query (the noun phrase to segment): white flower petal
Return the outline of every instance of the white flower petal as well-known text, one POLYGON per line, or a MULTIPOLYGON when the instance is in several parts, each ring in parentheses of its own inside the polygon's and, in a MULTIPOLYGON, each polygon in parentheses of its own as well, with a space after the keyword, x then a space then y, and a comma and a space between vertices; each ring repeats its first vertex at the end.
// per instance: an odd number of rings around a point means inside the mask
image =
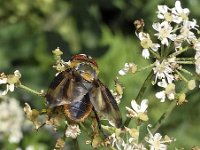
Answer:
POLYGON ((160 141, 162 138, 161 134, 159 133, 155 133, 154 138, 155 141, 160 141))
POLYGON ((156 16, 160 19, 164 19, 164 18, 163 14, 159 14, 156 16))
POLYGON ((12 93, 14 90, 14 84, 9 84, 11 85, 7 85, 7 87, 12 93))
POLYGON ((21 75, 21 72, 20 74, 19 70, 16 70, 14 73, 14 75, 19 77, 20 79, 21 75))
POLYGON ((182 9, 180 1, 176 1, 175 4, 175 8, 179 14, 180 13, 182 12, 182 9))
POLYGON ((142 99, 141 106, 141 110, 139 111, 144 112, 145 112, 148 107, 148 99, 144 99, 143 101, 142 99))
POLYGON ((158 51, 158 48, 161 46, 159 45, 161 44, 153 43, 151 48, 153 49, 151 50, 158 51))
POLYGON ((2 78, 4 79, 0 79, 0 84, 6 84, 7 82, 7 78, 2 78))
POLYGON ((131 102, 131 106, 133 109, 134 110, 137 112, 139 112, 140 108, 140 107, 135 100, 132 100, 131 102))
POLYGON ((176 39, 176 34, 170 34, 170 36, 168 38, 173 41, 176 39))
POLYGON ((167 95, 167 96, 169 100, 173 100, 175 97, 174 93, 171 93, 167 95))
POLYGON ((127 72, 126 72, 122 69, 121 71, 120 69, 118 73, 120 73, 118 74, 123 76, 127 74, 127 72))
POLYGON ((166 88, 168 84, 167 83, 165 79, 162 79, 161 81, 156 84, 161 87, 166 88))
POLYGON ((161 30, 160 29, 160 23, 153 23, 152 28, 153 26, 153 30, 154 29, 157 31, 161 30))
POLYGON ((162 44, 168 46, 169 44, 168 39, 167 38, 163 38, 161 42, 162 44))
POLYGON ((166 91, 162 91, 158 92, 154 95, 159 99, 161 99, 161 102, 164 102, 166 97, 165 92, 166 91))
POLYGON ((173 18, 173 21, 178 24, 182 22, 182 18, 177 16, 173 16, 174 20, 173 18))
POLYGON ((138 35, 138 38, 141 40, 145 39, 144 33, 142 32, 141 31, 138 35))
POLYGON ((166 13, 168 11, 168 7, 165 5, 158 5, 158 11, 161 13, 166 13))
POLYGON ((189 15, 190 11, 188 8, 184 8, 183 11, 184 14, 189 15))
POLYGON ((144 59, 149 59, 150 54, 148 49, 143 49, 142 53, 142 57, 146 58, 144 59))

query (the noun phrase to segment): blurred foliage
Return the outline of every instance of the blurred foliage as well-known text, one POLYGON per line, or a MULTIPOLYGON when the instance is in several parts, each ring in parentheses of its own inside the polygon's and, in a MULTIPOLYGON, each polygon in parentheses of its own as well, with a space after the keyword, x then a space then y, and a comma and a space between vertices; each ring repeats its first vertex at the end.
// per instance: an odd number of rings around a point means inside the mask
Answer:
MULTIPOLYGON (((18 68, 22 74, 22 82, 26 85, 36 89, 47 89, 56 71, 52 70, 53 58, 50 52, 58 46, 64 53, 64 60, 68 60, 73 54, 80 53, 85 53, 97 59, 100 69, 100 78, 108 87, 112 88, 114 84, 113 80, 117 76, 118 70, 122 68, 125 62, 134 62, 140 66, 144 66, 148 61, 143 60, 141 56, 141 48, 138 40, 134 34, 134 30, 133 21, 143 17, 147 29, 151 28, 152 23, 156 21, 156 16, 155 12, 158 4, 166 4, 170 6, 174 6, 174 0, 165 1, 157 0, 109 0, 111 1, 103 0, 43 0, 0 0, 0 72, 10 73, 18 68)), ((200 117, 199 89, 191 93, 188 97, 188 103, 175 109, 169 119, 159 131, 163 134, 178 138, 177 140, 171 147, 171 149, 185 147, 183 148, 188 149, 195 145, 199 144, 200 136, 200 117)), ((32 145, 36 146, 40 145, 45 149, 51 149, 55 143, 55 133, 45 129, 41 129, 37 132, 29 129, 24 129, 24 137, 20 144, 22 148, 32 145)), ((144 72, 133 75, 129 75, 119 78, 125 87, 125 93, 120 108, 125 118, 125 105, 130 105, 130 101, 135 98, 145 78, 149 71, 144 72)), ((149 113, 153 124, 157 120, 170 103, 161 103, 156 99, 152 90, 148 90, 144 97, 149 98, 150 102, 149 113)), ((21 102, 23 107, 25 102, 29 102, 33 107, 40 108, 44 107, 43 101, 39 98, 19 90, 15 94, 21 102)), ((198 0, 183 0, 182 5, 190 9, 192 18, 200 19, 199 10, 200 4, 198 0)), ((78 139, 81 144, 84 144, 84 132, 78 139)), ((5 144, 7 149, 14 149, 12 145, 5 144)), ((92 149, 88 146, 83 149, 92 149)))

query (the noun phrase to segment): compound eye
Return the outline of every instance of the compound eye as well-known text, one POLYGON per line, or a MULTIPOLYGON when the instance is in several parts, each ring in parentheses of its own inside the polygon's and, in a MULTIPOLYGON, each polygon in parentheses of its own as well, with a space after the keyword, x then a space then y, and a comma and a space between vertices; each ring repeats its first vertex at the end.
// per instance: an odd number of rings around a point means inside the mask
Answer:
POLYGON ((98 68, 98 66, 95 60, 90 56, 88 56, 84 54, 79 54, 72 56, 71 61, 77 61, 84 62, 88 62, 92 64, 93 65, 98 68))
POLYGON ((78 55, 73 55, 71 58, 72 62, 74 60, 80 60, 81 61, 82 60, 83 61, 88 59, 88 56, 84 54, 76 54, 78 55))

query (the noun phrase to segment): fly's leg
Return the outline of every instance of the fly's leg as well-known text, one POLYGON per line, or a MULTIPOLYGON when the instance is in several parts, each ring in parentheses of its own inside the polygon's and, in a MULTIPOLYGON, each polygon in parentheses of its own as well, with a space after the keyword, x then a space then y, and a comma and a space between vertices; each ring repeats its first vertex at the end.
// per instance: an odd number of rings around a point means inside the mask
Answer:
POLYGON ((107 137, 103 130, 101 126, 100 120, 95 109, 93 108, 95 107, 92 108, 95 115, 96 120, 98 125, 99 130, 100 130, 104 137, 105 139, 107 137))

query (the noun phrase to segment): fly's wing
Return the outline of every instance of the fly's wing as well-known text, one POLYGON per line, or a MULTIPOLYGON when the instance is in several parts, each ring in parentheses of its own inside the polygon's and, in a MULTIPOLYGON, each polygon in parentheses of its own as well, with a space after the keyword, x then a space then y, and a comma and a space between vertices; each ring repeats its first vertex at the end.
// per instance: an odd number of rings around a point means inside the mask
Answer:
POLYGON ((86 83, 82 77, 71 69, 68 69, 58 74, 54 79, 50 85, 50 86, 47 92, 46 97, 47 103, 49 107, 54 107, 62 105, 71 103, 73 101, 78 101, 82 99, 88 92, 88 91, 92 85, 90 84, 92 83, 86 83))
POLYGON ((115 124, 116 127, 118 128, 122 127, 122 120, 120 111, 116 102, 116 101, 111 93, 108 88, 106 88, 104 84, 99 80, 96 80, 94 84, 96 85, 93 87, 89 93, 90 99, 91 102, 94 107, 95 110, 100 113, 110 121, 115 124))

